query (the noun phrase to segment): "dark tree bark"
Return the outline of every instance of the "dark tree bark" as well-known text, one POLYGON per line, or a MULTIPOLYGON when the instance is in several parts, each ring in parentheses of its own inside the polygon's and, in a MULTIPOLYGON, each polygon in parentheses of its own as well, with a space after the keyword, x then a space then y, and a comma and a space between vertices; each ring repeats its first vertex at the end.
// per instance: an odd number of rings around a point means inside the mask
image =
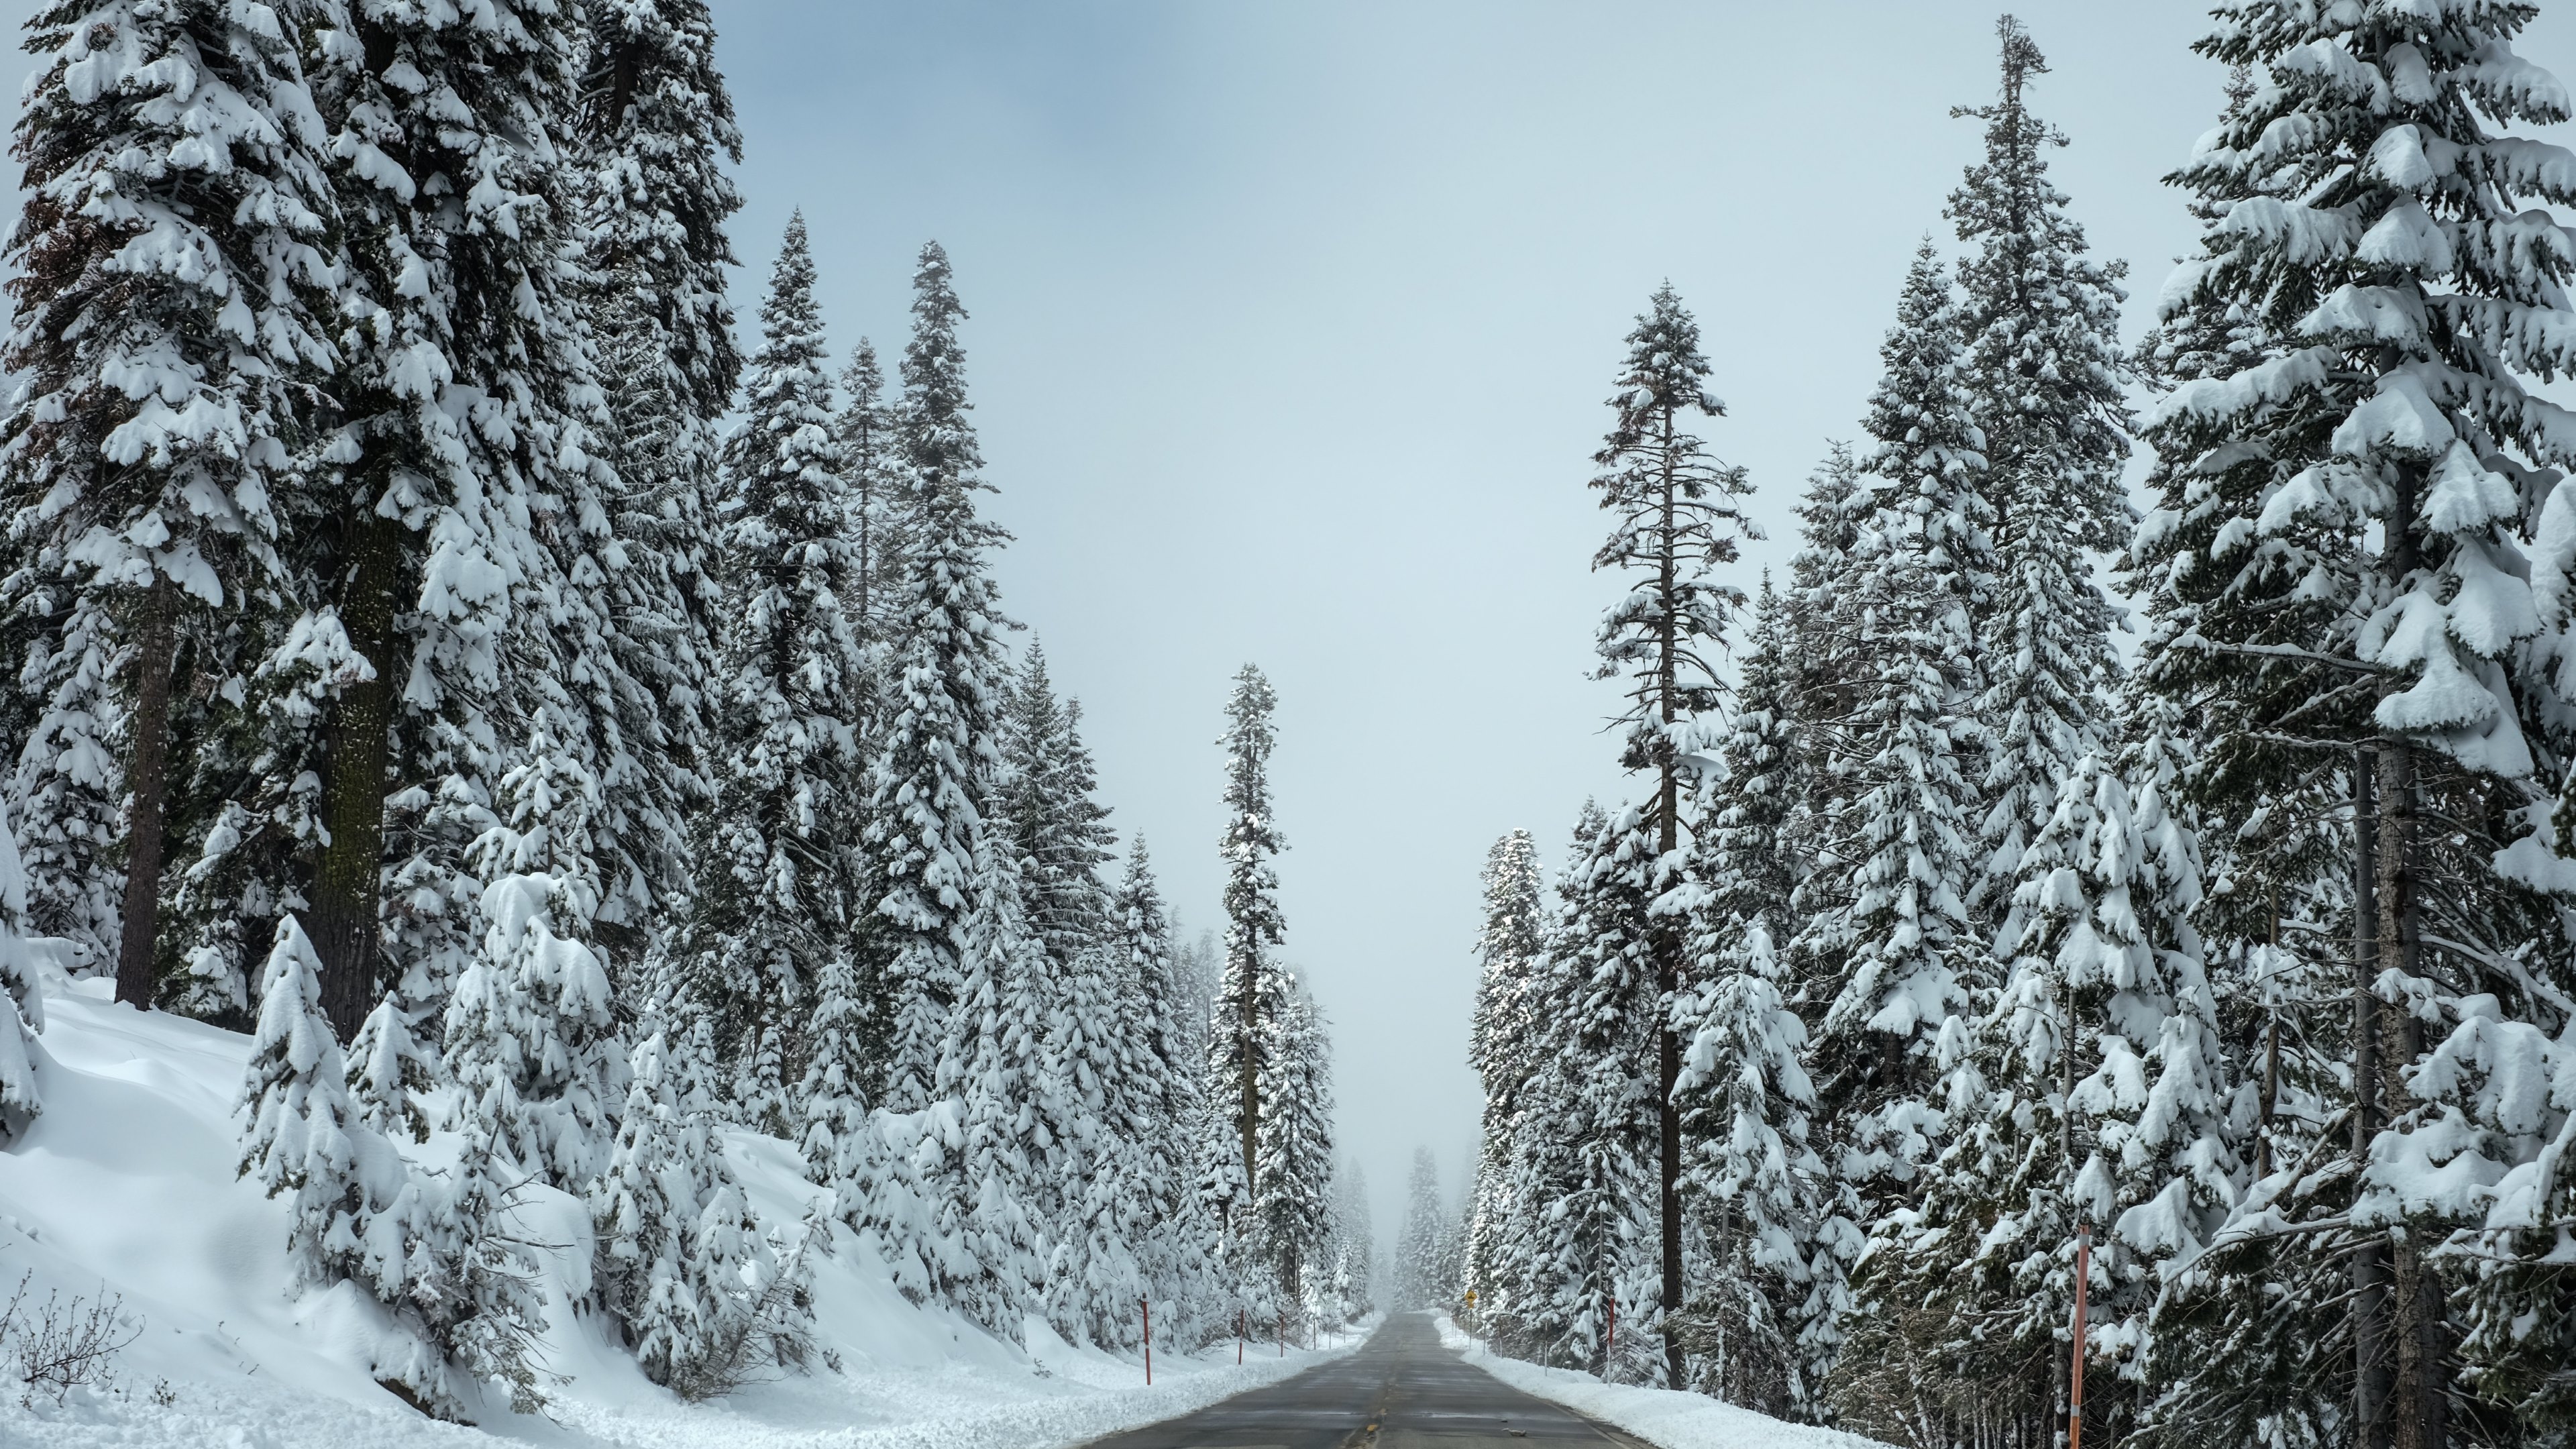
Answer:
POLYGON ((170 699, 175 631, 176 594, 168 577, 157 572, 142 596, 134 631, 135 692, 129 764, 128 850, 115 999, 148 1011, 153 1004, 159 894, 164 862, 170 699))
POLYGON ((323 1010, 344 1043, 353 1038, 378 997, 379 913, 393 690, 393 619, 401 552, 400 523, 363 504, 353 509, 340 613, 353 647, 372 665, 372 678, 347 686, 336 699, 326 741, 327 760, 322 815, 328 837, 322 848, 305 925, 321 963, 323 1010))

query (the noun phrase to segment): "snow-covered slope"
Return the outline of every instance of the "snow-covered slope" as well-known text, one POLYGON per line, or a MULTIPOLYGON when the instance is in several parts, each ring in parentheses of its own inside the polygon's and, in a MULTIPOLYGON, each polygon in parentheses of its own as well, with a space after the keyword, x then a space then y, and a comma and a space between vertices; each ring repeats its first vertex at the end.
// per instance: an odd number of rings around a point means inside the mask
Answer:
MULTIPOLYGON (((349 1286, 297 1302, 286 1296, 286 1212, 235 1176, 237 1126, 232 1117, 249 1038, 187 1020, 111 1004, 108 981, 75 982, 44 971, 47 1022, 37 1067, 46 1110, 22 1141, 0 1153, 0 1305, 25 1275, 31 1298, 118 1295, 137 1338, 115 1358, 116 1389, 27 1404, 0 1348, 0 1444, 30 1448, 327 1449, 472 1443, 480 1431, 427 1421, 375 1385, 364 1370, 380 1314, 349 1286)), ((1178 1413, 1309 1366, 1318 1355, 1253 1356, 1238 1369, 1231 1346, 1194 1361, 1156 1352, 1154 1387, 1144 1388, 1140 1361, 1068 1345, 1033 1320, 1024 1352, 943 1311, 911 1305, 846 1234, 817 1274, 817 1327, 842 1368, 753 1386, 720 1403, 689 1406, 647 1381, 594 1320, 567 1307, 586 1278, 590 1229, 580 1204, 562 1193, 532 1189, 517 1226, 548 1245, 546 1369, 557 1378, 545 1416, 479 1413, 484 1430, 540 1444, 775 1449, 806 1445, 970 1449, 1062 1445, 1178 1413)), ((785 1143, 736 1134, 727 1152, 765 1222, 794 1222, 811 1192, 785 1143)))
POLYGON ((1694 1393, 1606 1383, 1584 1372, 1540 1366, 1490 1353, 1443 1314, 1436 1320, 1444 1345, 1463 1352, 1468 1362, 1524 1393, 1565 1405, 1590 1418, 1617 1427, 1663 1449, 1890 1449, 1876 1440, 1837 1431, 1790 1423, 1694 1393))

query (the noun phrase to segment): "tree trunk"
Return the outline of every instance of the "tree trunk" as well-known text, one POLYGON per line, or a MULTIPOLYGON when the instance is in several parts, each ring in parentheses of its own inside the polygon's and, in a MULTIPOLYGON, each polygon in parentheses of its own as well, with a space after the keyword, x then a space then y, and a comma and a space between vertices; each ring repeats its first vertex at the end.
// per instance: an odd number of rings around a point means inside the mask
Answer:
MULTIPOLYGON (((2426 1261, 2418 1234, 2394 1235, 2389 1247, 2391 1306, 2384 1332, 2392 1341, 2395 1372, 2389 1399, 2393 1449, 2445 1449, 2444 1289, 2434 1265, 2426 1261)), ((2383 739, 2378 748, 2376 901, 2379 970, 2416 975, 2420 969, 2420 940, 2417 788, 2411 744, 2383 739)), ((2405 1074, 2421 1051, 2421 1026, 2412 1016, 2380 1005, 2379 1090, 2385 1103, 2403 1100, 2405 1074)))
MULTIPOLYGON (((2378 1004, 2371 987, 2378 961, 2377 857, 2374 752, 2365 747, 2355 753, 2354 802, 2356 850, 2355 967, 2352 1008, 2354 1106, 2351 1150, 2357 1167, 2366 1165, 2377 1127, 2378 1075, 2378 1004)), ((2391 1449, 2390 1403, 2391 1377, 2386 1325, 2388 1270, 2385 1239, 2373 1237, 2359 1245, 2352 1259, 2352 1318, 2355 1361, 2355 1449, 2391 1449)))
MULTIPOLYGON (((1662 1325, 1668 1388, 1679 1389, 1685 1384, 1685 1353, 1671 1331, 1683 1301, 1682 1226, 1678 1187, 1681 1165, 1680 1121, 1675 1096, 1681 1050, 1671 1020, 1671 1006, 1679 987, 1679 931, 1648 925, 1648 941, 1656 966, 1655 1030, 1657 1062, 1662 1325)), ((1662 606, 1658 666, 1659 711, 1663 732, 1655 753, 1659 764, 1658 831, 1659 859, 1670 859, 1678 849, 1679 780, 1672 736, 1678 713, 1677 563, 1675 545, 1677 480, 1673 470, 1675 423, 1670 406, 1662 417, 1665 463, 1661 494, 1662 526, 1658 578, 1662 606)))
POLYGON ((329 726, 322 824, 327 831, 304 924, 322 966, 322 1006, 342 1042, 352 1040, 378 996, 379 905, 393 690, 393 618, 400 557, 400 524, 363 502, 353 509, 340 615, 353 647, 372 665, 371 678, 348 685, 337 697, 329 726))
POLYGON ((142 598, 134 635, 135 696, 129 766, 128 856, 114 999, 147 1010, 152 1007, 159 890, 164 861, 170 697, 174 654, 176 598, 168 577, 157 572, 142 598))

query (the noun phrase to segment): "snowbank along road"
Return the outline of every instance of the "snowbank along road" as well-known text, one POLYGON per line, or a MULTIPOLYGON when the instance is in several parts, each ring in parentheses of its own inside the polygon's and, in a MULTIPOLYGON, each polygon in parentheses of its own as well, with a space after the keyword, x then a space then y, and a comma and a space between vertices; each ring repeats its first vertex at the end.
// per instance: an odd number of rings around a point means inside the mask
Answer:
POLYGON ((1359 1351, 1279 1384, 1230 1398, 1198 1412, 1096 1441, 1087 1449, 1409 1449, 1420 1444, 1455 1449, 1538 1444, 1611 1445, 1649 1449, 1643 1442, 1509 1387, 1443 1347, 1428 1316, 1416 1313, 1392 1317, 1359 1351))

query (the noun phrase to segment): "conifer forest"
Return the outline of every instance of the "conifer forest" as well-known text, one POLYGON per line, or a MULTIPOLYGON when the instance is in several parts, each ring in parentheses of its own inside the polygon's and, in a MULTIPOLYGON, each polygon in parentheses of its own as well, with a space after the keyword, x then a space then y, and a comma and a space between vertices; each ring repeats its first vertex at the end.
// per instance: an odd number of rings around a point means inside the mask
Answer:
POLYGON ((1588 662, 1607 728, 1558 742, 1620 784, 1463 860, 1423 851, 1417 890, 1476 901, 1480 929, 1437 968, 1471 984, 1472 1156, 1415 1153, 1384 1243, 1346 1129, 1416 1104, 1336 1101, 1335 1017, 1297 956, 1293 692, 1258 663, 1151 699, 1214 748, 1165 765, 1223 830, 1152 845, 1112 808, 1081 703, 1001 592, 1011 471, 987 465, 970 378, 972 272, 920 244, 901 338, 826 337, 823 289, 843 245, 807 214, 743 235, 745 137, 708 0, 40 0, 26 29, 0 463, 0 1444, 449 1444, 472 1432, 592 1445, 1077 1445, 1172 1418, 1400 1333, 1604 1420, 1657 1403, 1662 1448, 2548 1449, 2576 1442, 2576 488, 2576 229, 2568 89, 2518 48, 2540 13, 2528 0, 2219 0, 2194 47, 2224 106, 2171 119, 2164 195, 2196 239, 2166 279, 2097 254, 2052 162, 2085 145, 2047 116, 2045 36, 2004 15, 1958 88, 1964 165, 1937 214, 1868 216, 1917 244, 1901 274, 1853 279, 1879 332, 1874 384, 1801 482, 1726 460, 1766 420, 1718 396, 1766 361, 1668 281, 1598 322, 1608 403, 1558 471, 1595 522, 1550 565, 1610 586, 1588 662), (1183 858, 1218 883, 1201 910, 1157 879, 1183 858))

